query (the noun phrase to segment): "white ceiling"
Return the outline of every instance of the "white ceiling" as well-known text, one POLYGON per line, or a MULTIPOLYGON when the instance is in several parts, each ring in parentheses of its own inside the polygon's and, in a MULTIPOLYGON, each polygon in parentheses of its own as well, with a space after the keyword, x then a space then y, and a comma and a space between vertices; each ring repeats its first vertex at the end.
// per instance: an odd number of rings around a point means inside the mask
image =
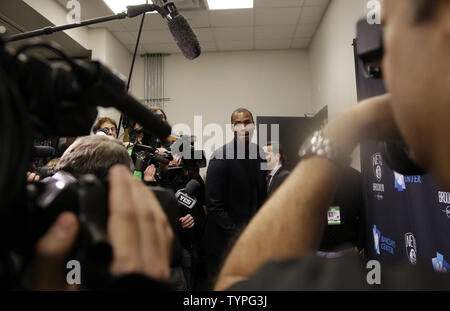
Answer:
MULTIPOLYGON (((204 9, 198 10, 180 10, 181 14, 187 19, 199 39, 203 52, 218 51, 300 49, 308 47, 331 0, 254 0, 254 9, 222 10, 212 11, 204 9)), ((180 53, 169 31, 165 20, 158 14, 146 14, 139 50, 139 54, 152 53, 180 53)), ((91 27, 105 27, 133 53, 141 18, 137 17, 132 19, 119 20, 96 25, 91 27)), ((103 0, 81 0, 82 20, 113 14, 111 10, 104 4, 103 0)), ((174 0, 175 3, 186 0, 174 0)), ((62 0, 57 0, 62 3, 66 2, 62 0)))

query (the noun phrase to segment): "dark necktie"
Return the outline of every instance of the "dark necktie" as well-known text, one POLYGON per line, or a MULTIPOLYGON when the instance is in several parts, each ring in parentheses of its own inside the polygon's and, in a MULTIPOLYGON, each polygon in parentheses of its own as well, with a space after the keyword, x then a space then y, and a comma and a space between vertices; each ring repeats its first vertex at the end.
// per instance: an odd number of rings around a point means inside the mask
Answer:
POLYGON ((273 175, 269 174, 266 179, 267 181, 267 189, 269 189, 270 184, 272 177, 272 176, 273 175))

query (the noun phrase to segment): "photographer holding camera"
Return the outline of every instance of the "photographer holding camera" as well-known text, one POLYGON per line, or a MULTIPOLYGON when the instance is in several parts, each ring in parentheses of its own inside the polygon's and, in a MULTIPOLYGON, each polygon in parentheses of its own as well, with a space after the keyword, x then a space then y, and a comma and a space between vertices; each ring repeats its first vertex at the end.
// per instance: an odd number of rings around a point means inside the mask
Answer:
POLYGON ((148 127, 148 131, 163 139, 170 134, 170 126, 156 118, 125 91, 125 83, 99 62, 73 61, 56 45, 40 41, 25 43, 17 52, 5 47, 5 42, 0 35, 0 102, 4 113, 0 114, 0 146, 0 193, 4 199, 0 211, 0 287, 7 289, 17 289, 62 290, 67 288, 65 273, 67 263, 73 259, 81 261, 83 275, 81 284, 84 288, 129 290, 138 289, 168 289, 170 277, 170 258, 174 235, 169 216, 164 208, 172 202, 176 203, 169 193, 155 189, 151 191, 141 182, 135 179, 130 172, 131 159, 122 145, 106 137, 101 136, 82 138, 69 149, 59 164, 60 174, 51 180, 26 185, 26 174, 32 159, 33 137, 71 137, 88 135, 97 115, 97 105, 108 107, 112 106, 129 115, 148 127), (28 50, 35 48, 47 49, 59 55, 68 67, 52 66, 42 59, 24 54, 28 50), (83 147, 83 143, 99 146, 109 145, 101 156, 94 162, 96 147, 83 147), (75 178, 68 171, 78 169, 81 176, 75 178), (18 139, 11 139, 10 130, 17 134, 18 139), (99 177, 92 175, 82 175, 86 172, 93 173, 99 177), (102 278, 93 280, 99 274, 102 278), (10 176, 20 176, 11 180, 10 176))
MULTIPOLYGON (((128 290, 137 289, 166 289, 170 276, 170 254, 173 237, 173 233, 168 222, 167 218, 154 194, 132 176, 126 167, 117 164, 109 172, 109 204, 108 235, 113 251, 113 260, 110 267, 112 275, 116 277, 115 283, 111 284, 110 289, 128 290)), ((37 290, 63 290, 68 289, 65 272, 65 267, 75 243, 79 232, 79 223, 76 215, 70 212, 63 212, 37 244, 33 270, 33 276, 30 289, 37 290)))
POLYGON ((96 175, 100 179, 104 179, 107 177, 109 169, 116 164, 120 164, 126 166, 131 172, 132 164, 131 158, 128 153, 121 143, 117 140, 103 136, 93 135, 89 136, 79 137, 64 153, 55 167, 55 172, 63 171, 73 175, 92 174, 96 175))
MULTIPOLYGON (((166 282, 170 280, 170 271, 169 262, 173 237, 167 218, 155 196, 130 174, 132 162, 126 150, 119 141, 102 136, 87 136, 78 138, 66 151, 55 168, 57 172, 54 176, 42 182, 47 182, 51 179, 59 179, 61 174, 70 174, 74 176, 85 174, 94 174, 101 179, 108 178, 110 187, 109 202, 108 237, 113 250, 113 258, 110 268, 113 276, 129 275, 120 278, 110 285, 112 289, 119 289, 123 286, 143 285, 152 288, 167 288, 166 284, 145 280, 135 274, 141 274, 158 281, 166 282)), ((65 281, 64 268, 80 230, 77 218, 72 212, 63 212, 49 230, 39 241, 37 245, 31 289, 46 290, 61 290, 66 288, 65 281)))

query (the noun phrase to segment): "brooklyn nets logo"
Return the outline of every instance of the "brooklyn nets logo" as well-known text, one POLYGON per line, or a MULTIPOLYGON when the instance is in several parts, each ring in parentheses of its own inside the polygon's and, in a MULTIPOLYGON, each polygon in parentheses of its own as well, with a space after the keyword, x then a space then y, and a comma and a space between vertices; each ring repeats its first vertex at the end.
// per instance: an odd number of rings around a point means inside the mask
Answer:
POLYGON ((447 208, 443 210, 443 211, 450 220, 450 206, 447 206, 447 208))
POLYGON ((377 153, 372 156, 372 160, 373 168, 374 175, 378 182, 379 182, 382 180, 383 174, 382 165, 383 167, 382 157, 380 153, 377 153))
POLYGON ((415 265, 417 262, 417 251, 416 240, 413 234, 411 233, 406 233, 405 236, 406 253, 411 264, 415 265))

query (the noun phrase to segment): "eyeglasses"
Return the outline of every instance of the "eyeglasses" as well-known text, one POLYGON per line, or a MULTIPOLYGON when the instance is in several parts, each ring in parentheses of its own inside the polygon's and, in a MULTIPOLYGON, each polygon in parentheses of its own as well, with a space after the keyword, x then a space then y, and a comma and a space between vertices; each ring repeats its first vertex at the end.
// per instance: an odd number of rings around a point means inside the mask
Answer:
POLYGON ((103 127, 102 130, 105 131, 105 130, 109 132, 109 131, 114 132, 116 132, 116 128, 114 127, 109 127, 111 128, 105 127, 103 127))

